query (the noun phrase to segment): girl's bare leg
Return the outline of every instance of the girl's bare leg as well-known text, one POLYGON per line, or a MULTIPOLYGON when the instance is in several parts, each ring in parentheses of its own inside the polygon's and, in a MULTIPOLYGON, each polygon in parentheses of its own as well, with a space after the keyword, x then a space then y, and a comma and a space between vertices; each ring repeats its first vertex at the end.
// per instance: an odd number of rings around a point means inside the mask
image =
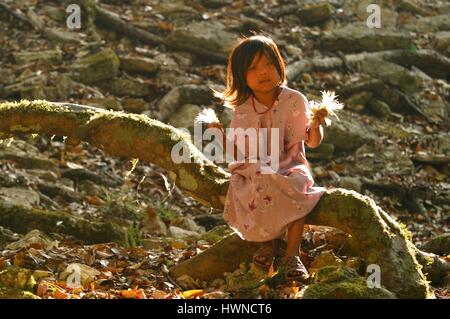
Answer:
POLYGON ((286 257, 297 256, 299 256, 300 252, 300 247, 304 226, 305 217, 295 221, 291 223, 288 227, 287 238, 287 242, 286 257))

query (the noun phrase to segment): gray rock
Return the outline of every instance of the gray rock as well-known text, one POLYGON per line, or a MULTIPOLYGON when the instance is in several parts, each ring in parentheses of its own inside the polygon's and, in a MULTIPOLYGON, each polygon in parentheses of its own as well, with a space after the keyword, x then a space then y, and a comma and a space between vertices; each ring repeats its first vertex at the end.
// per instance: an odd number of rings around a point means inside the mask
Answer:
MULTIPOLYGON (((18 82, 5 86, 2 91, 2 95, 9 96, 15 94, 21 94, 33 90, 43 89, 43 87, 47 85, 48 80, 45 75, 41 74, 42 75, 32 76, 24 79, 18 82)), ((43 90, 42 93, 43 95, 43 90)))
POLYGON ((96 53, 77 60, 71 68, 72 72, 71 77, 76 81, 89 84, 96 82, 110 79, 116 76, 119 68, 119 60, 114 51, 108 48, 96 53))
POLYGON ((440 96, 435 100, 423 99, 420 97, 420 93, 413 94, 420 102, 421 109, 434 121, 443 123, 448 122, 448 115, 450 110, 448 102, 444 101, 440 96))
POLYGON ((388 104, 375 98, 373 98, 369 101, 368 106, 368 110, 372 113, 381 117, 387 117, 391 115, 392 113, 390 108, 388 104))
POLYGON ((53 171, 49 171, 38 169, 28 169, 27 172, 27 174, 33 175, 38 177, 42 180, 46 180, 48 181, 55 182, 59 179, 58 175, 54 172, 53 171))
POLYGON ((156 237, 156 238, 143 239, 142 238, 141 243, 144 249, 155 250, 162 249, 166 248, 165 247, 170 245, 170 240, 169 240, 166 238, 160 238, 156 237))
POLYGON ((126 71, 131 72, 148 73, 152 74, 157 72, 159 68, 159 63, 155 60, 143 57, 123 56, 125 57, 120 57, 120 68, 126 71))
MULTIPOLYGON (((52 198, 58 196, 69 202, 75 201, 75 202, 79 201, 83 198, 79 193, 74 191, 72 187, 62 184, 64 183, 55 183, 45 182, 47 183, 38 182, 37 185, 39 191, 52 198)), ((71 183, 74 183, 70 180, 67 180, 71 183)))
POLYGON ((185 85, 191 83, 194 77, 192 76, 187 76, 185 72, 181 71, 179 67, 167 66, 162 66, 158 72, 158 76, 156 80, 158 85, 163 87, 170 88, 176 87, 181 85, 185 85))
POLYGON ((352 95, 344 101, 347 108, 348 110, 349 108, 353 110, 360 111, 364 110, 364 109, 366 105, 373 95, 373 93, 371 92, 360 92, 352 95))
POLYGON ((411 0, 403 0, 399 3, 398 8, 400 10, 405 11, 422 16, 428 16, 433 15, 431 11, 421 6, 420 5, 420 4, 415 2, 411 0))
POLYGON ((41 89, 43 89, 44 99, 46 99, 48 101, 58 101, 59 99, 59 94, 57 88, 54 86, 46 86, 41 89))
POLYGON ((161 235, 165 236, 168 234, 168 230, 166 225, 165 224, 157 214, 155 214, 153 210, 149 210, 148 209, 147 214, 144 218, 141 223, 141 232, 147 233, 153 235, 161 235))
POLYGON ((124 110, 128 112, 135 113, 141 113, 145 111, 149 108, 149 105, 144 99, 140 98, 124 98, 122 101, 122 105, 124 110))
POLYGON ((113 79, 101 84, 100 86, 105 89, 112 94, 118 96, 141 97, 149 96, 151 92, 151 88, 148 84, 140 82, 136 80, 124 79, 119 78, 117 79, 113 79))
POLYGON ((383 175, 389 175, 393 174, 398 175, 413 175, 415 170, 413 163, 407 154, 396 146, 390 145, 389 146, 379 145, 374 143, 374 145, 364 145, 355 152, 355 164, 348 168, 353 173, 365 175, 369 174, 373 174, 373 172, 378 172, 383 175))
POLYGON ((362 185, 362 183, 358 177, 354 177, 342 176, 344 177, 340 177, 340 179, 338 183, 339 187, 353 190, 359 193, 361 193, 362 185))
POLYGON ((188 128, 191 133, 193 133, 194 125, 194 119, 202 109, 197 105, 191 104, 185 104, 180 107, 168 120, 169 124, 177 128, 188 128))
POLYGON ((15 78, 14 70, 2 67, 0 70, 0 84, 6 85, 14 82, 15 78))
POLYGON ((12 242, 16 241, 20 239, 20 236, 12 231, 8 229, 1 226, 0 227, 0 249, 3 249, 4 245, 10 242, 12 242))
POLYGON ((331 4, 327 3, 313 3, 303 8, 298 11, 298 15, 302 24, 308 24, 306 25, 312 24, 319 23, 331 18, 334 10, 331 4))
POLYGON ((19 64, 25 64, 37 61, 49 64, 58 64, 62 62, 62 52, 59 50, 46 50, 48 51, 25 52, 19 52, 13 54, 15 62, 19 64))
POLYGON ((213 97, 212 93, 209 87, 205 85, 183 85, 175 88, 170 91, 159 101, 158 108, 160 115, 160 120, 165 121, 182 105, 186 104, 207 105, 210 103, 213 97))
POLYGON ((234 0, 201 0, 202 5, 208 8, 210 8, 217 9, 225 6, 232 5, 233 1, 234 0))
POLYGON ((62 44, 66 43, 81 44, 83 41, 78 33, 63 31, 64 30, 59 30, 55 28, 45 28, 43 32, 46 37, 55 44, 62 44))
POLYGON ((401 28, 411 31, 423 33, 430 33, 447 30, 450 30, 450 14, 443 14, 435 16, 427 17, 419 17, 401 26, 401 28))
POLYGON ((201 226, 197 225, 195 221, 188 217, 179 217, 171 221, 171 226, 175 226, 188 230, 198 233, 205 233, 205 228, 201 226))
POLYGON ((177 239, 190 238, 188 237, 194 238, 199 236, 200 235, 198 232, 186 230, 182 228, 175 226, 169 226, 169 235, 177 239))
POLYGON ((322 48, 332 51, 340 50, 344 52, 349 52, 370 51, 368 52, 396 49, 407 49, 412 43, 412 37, 406 32, 401 32, 390 29, 383 28, 379 29, 370 29, 363 23, 355 23, 327 33, 321 38, 321 44, 322 48))
POLYGON ((66 100, 72 95, 74 87, 74 83, 72 79, 68 76, 64 74, 62 74, 57 77, 56 82, 56 88, 58 92, 59 98, 62 100, 66 100))
POLYGON ((427 252, 429 252, 440 255, 446 255, 450 253, 450 233, 445 233, 435 237, 424 244, 421 248, 423 250, 427 252))
POLYGON ((46 5, 45 5, 41 8, 40 12, 42 15, 47 16, 54 20, 58 22, 61 22, 65 20, 66 19, 66 15, 64 11, 57 7, 46 5))
POLYGON ((78 191, 79 191, 85 194, 91 195, 95 195, 99 197, 103 197, 105 193, 104 189, 96 183, 90 180, 80 180, 78 183, 78 191))
POLYGON ((407 69, 400 65, 376 58, 369 58, 360 63, 360 72, 366 73, 370 75, 394 86, 400 89, 406 93, 413 93, 418 91, 422 86, 423 81, 421 76, 414 72, 407 69))
POLYGON ((209 53, 221 56, 225 58, 238 38, 236 35, 227 31, 224 25, 216 21, 202 21, 200 22, 193 22, 185 26, 175 28, 172 32, 170 42, 179 47, 192 52, 207 55, 209 53))
POLYGON ((428 150, 430 154, 445 154, 446 156, 450 156, 450 132, 436 132, 433 134, 417 134, 416 136, 419 141, 420 145, 422 145, 428 150))
POLYGON ((436 50, 439 51, 448 57, 450 56, 450 31, 442 31, 434 34, 434 40, 433 45, 436 50))
POLYGON ((194 19, 199 16, 198 12, 193 8, 185 5, 181 2, 161 2, 152 7, 154 12, 163 16, 167 19, 171 21, 181 20, 184 21, 189 21, 194 19))
POLYGON ((334 144, 334 152, 347 151, 352 151, 364 144, 372 140, 374 140, 378 137, 369 128, 358 120, 357 116, 343 109, 339 113, 339 120, 334 120, 331 126, 325 130, 323 143, 334 144))
MULTIPOLYGON (((8 159, 16 162, 18 166, 25 168, 34 169, 39 169, 57 171, 57 165, 53 161, 42 155, 38 149, 32 145, 22 140, 16 139, 8 147, 4 144, 0 144, 0 158, 4 159, 8 159)), ((30 132, 29 128, 23 127, 19 125, 13 127, 13 131, 26 132, 30 132)), ((35 128, 39 130, 39 125, 35 128)))
POLYGON ((59 243, 57 240, 53 240, 46 235, 40 231, 35 229, 26 234, 24 237, 8 245, 6 248, 13 250, 18 249, 27 248, 34 244, 40 245, 43 249, 47 250, 51 250, 56 247, 58 247, 59 243))

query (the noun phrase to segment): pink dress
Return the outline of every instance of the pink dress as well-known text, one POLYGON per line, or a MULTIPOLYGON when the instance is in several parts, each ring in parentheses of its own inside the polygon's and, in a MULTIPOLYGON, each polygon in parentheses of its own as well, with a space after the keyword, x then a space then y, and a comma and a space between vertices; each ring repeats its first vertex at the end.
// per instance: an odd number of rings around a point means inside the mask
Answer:
MULTIPOLYGON (((307 115, 309 105, 304 95, 293 89, 283 86, 277 100, 270 111, 261 115, 254 111, 251 97, 243 104, 235 108, 231 122, 230 128, 257 128, 279 128, 279 163, 281 164, 273 174, 261 173, 261 161, 254 163, 244 160, 233 160, 228 166, 231 175, 229 187, 227 192, 223 215, 225 220, 234 231, 243 239, 257 242, 268 241, 279 237, 285 234, 288 224, 305 216, 312 210, 327 189, 323 187, 315 187, 309 164, 305 156, 304 141, 308 140, 309 121, 307 115), (282 163, 291 147, 298 142, 300 150, 293 160, 282 163), (291 167, 294 172, 287 172, 291 167)), ((242 143, 237 143, 238 150, 245 154, 245 158, 249 158, 248 145, 253 138, 245 138, 245 149, 242 143)), ((268 108, 254 98, 256 111, 261 112, 268 108)), ((236 143, 237 134, 231 134, 228 130, 227 137, 232 143, 236 143)), ((268 150, 270 145, 269 133, 262 143, 266 143, 268 150)))

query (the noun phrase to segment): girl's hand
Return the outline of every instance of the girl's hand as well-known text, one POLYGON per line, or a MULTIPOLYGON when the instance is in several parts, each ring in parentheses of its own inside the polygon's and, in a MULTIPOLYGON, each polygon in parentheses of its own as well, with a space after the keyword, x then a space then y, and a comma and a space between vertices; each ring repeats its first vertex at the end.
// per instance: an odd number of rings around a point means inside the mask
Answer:
POLYGON ((325 121, 321 122, 318 118, 314 118, 310 123, 310 127, 311 129, 314 128, 320 127, 320 125, 325 121))

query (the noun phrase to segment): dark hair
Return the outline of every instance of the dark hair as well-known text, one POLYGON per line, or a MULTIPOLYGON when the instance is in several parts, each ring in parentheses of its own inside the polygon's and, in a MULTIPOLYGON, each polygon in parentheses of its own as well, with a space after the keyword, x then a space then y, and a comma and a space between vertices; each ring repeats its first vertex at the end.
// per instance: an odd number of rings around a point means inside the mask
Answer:
POLYGON ((239 105, 245 102, 252 93, 251 89, 247 86, 246 79, 247 72, 255 56, 259 54, 263 54, 267 56, 275 66, 280 76, 280 81, 279 85, 283 85, 287 83, 285 69, 285 63, 280 51, 275 43, 270 37, 263 35, 251 35, 253 36, 241 38, 238 42, 232 49, 228 59, 226 83, 226 89, 222 92, 213 91, 215 96, 221 99, 226 107, 234 108, 239 105))

